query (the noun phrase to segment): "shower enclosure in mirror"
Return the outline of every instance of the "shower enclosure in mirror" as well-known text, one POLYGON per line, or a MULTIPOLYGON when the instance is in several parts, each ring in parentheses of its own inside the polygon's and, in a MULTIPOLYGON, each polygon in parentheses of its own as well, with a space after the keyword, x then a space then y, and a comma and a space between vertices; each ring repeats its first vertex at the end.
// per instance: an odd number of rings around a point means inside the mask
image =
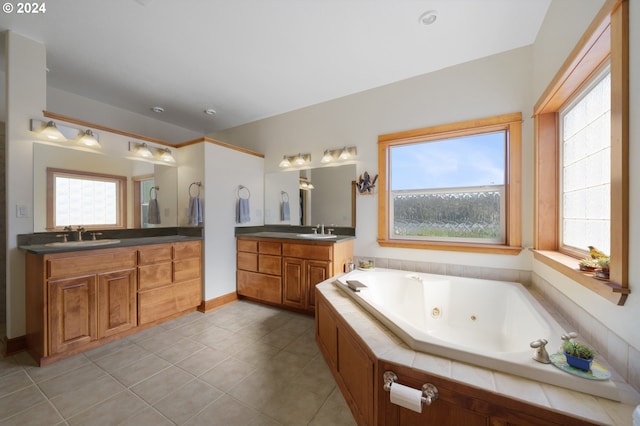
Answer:
POLYGON ((353 183, 356 178, 356 168, 354 164, 338 166, 270 173, 265 175, 265 224, 316 226, 322 224, 340 227, 355 227, 355 187, 353 183))
POLYGON ((101 154, 37 143, 34 146, 33 162, 34 176, 34 232, 56 231, 66 226, 80 226, 104 229, 112 228, 177 227, 177 168, 159 165, 101 154), (110 203, 117 199, 111 195, 113 192, 121 194, 121 206, 114 210, 110 203), (112 178, 122 183, 120 187, 103 183, 112 178), (119 220, 112 220, 109 216, 114 211, 118 212, 119 220), (56 184, 61 185, 56 191, 56 184), (56 179, 55 172, 60 175, 56 179))

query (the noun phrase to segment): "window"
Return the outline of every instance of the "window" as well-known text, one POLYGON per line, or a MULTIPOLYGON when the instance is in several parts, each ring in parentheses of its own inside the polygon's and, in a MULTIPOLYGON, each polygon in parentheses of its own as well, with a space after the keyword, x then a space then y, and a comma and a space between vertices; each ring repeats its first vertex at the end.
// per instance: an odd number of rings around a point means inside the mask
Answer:
POLYGON ((47 168, 48 195, 47 204, 47 229, 56 230, 61 229, 67 226, 82 226, 86 228, 126 228, 125 214, 125 199, 126 177, 97 174, 86 172, 47 168))
POLYGON ((379 199, 379 245, 386 246, 517 254, 520 250, 520 215, 521 113, 516 113, 493 117, 379 136, 380 195, 379 199))
POLYGON ((611 113, 610 73, 608 67, 576 98, 560 111, 561 185, 561 220, 560 247, 563 252, 577 252, 582 256, 587 256, 586 249, 590 244, 606 253, 610 253, 610 208, 611 176, 610 172, 611 156, 611 136, 610 131, 611 113))
POLYGON ((629 209, 628 130, 629 126, 628 83, 628 0, 606 3, 534 107, 535 145, 535 208, 534 253, 535 259, 558 271, 576 282, 619 305, 623 305, 630 291, 628 285, 628 215, 629 209), (587 245, 594 245, 610 255, 610 281, 601 281, 578 271, 578 259, 585 256, 587 245), (580 110, 581 99, 598 99, 601 105, 610 104, 610 111, 601 108, 594 121, 585 115, 577 127, 573 121, 582 113, 573 113, 573 108, 580 110), (597 128, 599 146, 589 146, 593 138, 588 133, 597 128), (609 159, 595 168, 587 163, 596 161, 597 156, 609 159), (564 133, 577 141, 575 146, 563 142, 564 133), (585 127, 586 133, 582 135, 571 129, 585 127), (599 73, 609 63, 609 72, 599 73))

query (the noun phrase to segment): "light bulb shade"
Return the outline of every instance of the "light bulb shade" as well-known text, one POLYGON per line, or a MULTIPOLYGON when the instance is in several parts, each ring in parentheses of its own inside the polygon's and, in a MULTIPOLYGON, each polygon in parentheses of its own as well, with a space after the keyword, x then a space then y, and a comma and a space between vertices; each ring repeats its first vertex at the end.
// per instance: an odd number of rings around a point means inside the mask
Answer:
POLYGON ((99 148, 100 146, 99 142, 98 141, 93 133, 90 129, 85 130, 87 131, 81 132, 80 138, 78 139, 78 143, 85 146, 90 147, 99 148))
POLYGON ((289 167, 291 166, 290 162, 287 157, 288 156, 284 155, 282 160, 279 164, 279 167, 284 168, 289 167))
POLYGON ((169 148, 166 148, 162 150, 162 154, 160 156, 160 160, 161 160, 168 163, 175 163, 175 160, 169 148))
POLYGON ((62 134, 53 121, 48 121, 45 126, 39 133, 48 139, 56 141, 67 141, 66 137, 62 134))
POLYGON ((340 154, 339 159, 342 160, 347 160, 351 158, 351 154, 349 152, 346 147, 345 147, 340 154))
POLYGON ((146 143, 143 143, 137 146, 137 148, 136 153, 140 156, 145 158, 149 158, 154 157, 152 153, 149 149, 146 143))
POLYGON ((303 156, 301 154, 297 154, 299 155, 295 158, 294 163, 295 165, 300 166, 305 164, 305 160, 303 156))
POLYGON ((332 161, 333 159, 333 158, 329 150, 325 150, 324 153, 324 154, 321 160, 321 163, 327 163, 332 161))

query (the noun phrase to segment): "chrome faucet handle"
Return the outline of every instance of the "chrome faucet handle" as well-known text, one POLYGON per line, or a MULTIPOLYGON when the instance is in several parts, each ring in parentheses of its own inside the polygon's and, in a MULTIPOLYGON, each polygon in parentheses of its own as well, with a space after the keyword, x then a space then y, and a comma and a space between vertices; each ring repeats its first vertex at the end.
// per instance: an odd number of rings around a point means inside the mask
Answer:
POLYGON ((70 232, 72 231, 72 227, 70 226, 66 226, 62 229, 65 231, 69 231, 70 232))
POLYGON ((62 234, 57 234, 56 237, 61 237, 63 238, 63 242, 68 242, 68 237, 67 239, 68 234, 64 233, 62 234))
POLYGON ((548 353, 545 346, 549 342, 545 339, 539 339, 530 343, 530 347, 536 349, 533 356, 534 360, 541 363, 547 364, 551 363, 548 353))
POLYGON ((575 332, 570 332, 562 335, 561 338, 564 341, 568 341, 572 339, 577 337, 579 335, 575 332))
POLYGON ((82 241, 82 233, 86 231, 86 229, 82 226, 78 226, 76 232, 77 230, 77 241, 82 241))
POLYGON ((97 240, 96 236, 100 236, 103 235, 102 232, 94 232, 90 233, 92 237, 91 239, 94 241, 97 240))
POLYGON ((334 231, 334 229, 332 228, 328 228, 327 230, 327 234, 329 235, 333 235, 332 234, 334 231))

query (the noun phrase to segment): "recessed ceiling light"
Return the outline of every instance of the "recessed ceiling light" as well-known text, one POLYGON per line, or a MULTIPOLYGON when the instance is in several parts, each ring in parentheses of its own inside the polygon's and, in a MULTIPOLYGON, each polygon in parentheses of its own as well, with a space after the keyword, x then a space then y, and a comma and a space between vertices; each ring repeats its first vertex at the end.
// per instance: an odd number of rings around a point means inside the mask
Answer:
POLYGON ((159 113, 163 113, 164 112, 164 108, 160 107, 161 106, 156 106, 151 108, 153 112, 159 113))
POLYGON ((208 115, 215 115, 216 113, 217 112, 213 109, 209 108, 204 110, 204 113, 208 115))
POLYGON ((430 25, 436 22, 438 16, 438 12, 435 10, 428 10, 421 15, 419 19, 419 22, 424 25, 430 25))

